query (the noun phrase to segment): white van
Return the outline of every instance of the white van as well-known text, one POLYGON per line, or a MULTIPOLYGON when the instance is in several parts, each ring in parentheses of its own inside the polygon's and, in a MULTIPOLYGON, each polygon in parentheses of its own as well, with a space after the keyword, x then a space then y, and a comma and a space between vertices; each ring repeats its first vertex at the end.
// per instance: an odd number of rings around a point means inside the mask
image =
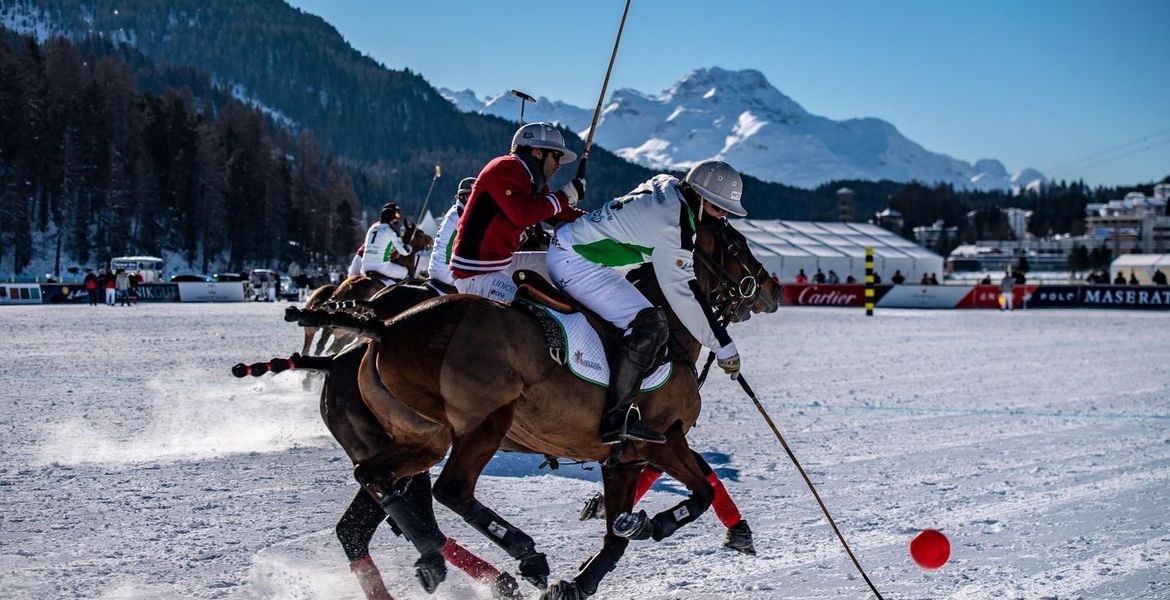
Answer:
POLYGON ((113 258, 110 262, 110 273, 116 273, 118 269, 122 269, 128 273, 137 272, 142 276, 142 283, 158 283, 162 282, 163 258, 148 256, 129 256, 113 258))

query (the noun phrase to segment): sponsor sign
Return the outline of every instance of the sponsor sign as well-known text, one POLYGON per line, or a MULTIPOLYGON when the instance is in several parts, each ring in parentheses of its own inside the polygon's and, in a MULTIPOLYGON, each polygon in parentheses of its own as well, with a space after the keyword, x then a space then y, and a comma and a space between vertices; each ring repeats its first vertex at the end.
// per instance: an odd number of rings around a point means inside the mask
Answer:
POLYGON ((39 304, 43 301, 39 284, 28 284, 0 283, 0 304, 39 304))
POLYGON ((69 284, 41 284, 40 287, 42 298, 42 302, 48 304, 71 303, 88 303, 88 294, 83 283, 71 283, 69 284))
POLYGON ((137 296, 139 301, 153 302, 162 301, 167 301, 172 302, 179 301, 179 293, 178 284, 172 283, 161 283, 159 284, 140 284, 137 291, 137 296))
MULTIPOLYGON (((781 287, 781 304, 796 306, 821 306, 864 307, 865 301, 865 286, 853 284, 838 284, 834 285, 822 284, 786 284, 781 287)), ((880 297, 889 286, 876 286, 875 291, 875 297, 880 297)))
MULTIPOLYGON (((968 295, 960 301, 956 308, 969 308, 1000 309, 999 299, 1001 294, 1000 286, 996 284, 989 285, 978 285, 973 287, 968 295)), ((1013 307, 1017 309, 1034 306, 1033 301, 1036 285, 1014 285, 1013 290, 1013 307)))
POLYGON ((1027 308, 1070 308, 1080 306, 1080 293, 1084 286, 1057 286, 1041 285, 1035 287, 1026 305, 1027 308))
POLYGON ((245 282, 181 282, 176 284, 180 302, 241 302, 245 301, 244 288, 245 282))
POLYGON ((1161 286, 1157 287, 1139 286, 1083 286, 1081 293, 1081 305, 1088 308, 1132 308, 1165 309, 1170 308, 1170 287, 1161 286))
POLYGON ((884 308, 955 308, 973 291, 971 286, 925 285, 896 285, 876 303, 877 307, 884 308))

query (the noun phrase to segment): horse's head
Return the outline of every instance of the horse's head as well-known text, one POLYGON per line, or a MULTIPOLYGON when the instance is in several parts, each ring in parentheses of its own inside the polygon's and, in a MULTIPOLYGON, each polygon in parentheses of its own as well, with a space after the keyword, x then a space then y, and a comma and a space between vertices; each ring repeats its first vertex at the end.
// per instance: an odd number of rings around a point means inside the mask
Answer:
POLYGON ((407 222, 404 228, 403 235, 403 241, 416 251, 424 251, 433 248, 434 241, 432 237, 423 232, 415 223, 407 222))
POLYGON ((747 321, 753 313, 770 313, 778 310, 780 295, 780 286, 751 252, 745 237, 725 220, 705 217, 697 229, 695 254, 696 264, 696 278, 701 288, 707 293, 710 304, 717 310, 720 317, 731 322, 747 321))

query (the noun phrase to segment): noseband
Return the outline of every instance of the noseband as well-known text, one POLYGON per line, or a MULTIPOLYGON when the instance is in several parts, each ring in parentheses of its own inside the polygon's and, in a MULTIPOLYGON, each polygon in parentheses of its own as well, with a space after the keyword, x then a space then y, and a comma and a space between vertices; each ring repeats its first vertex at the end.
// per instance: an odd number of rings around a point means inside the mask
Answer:
POLYGON ((741 307, 754 301, 759 291, 759 281, 768 276, 762 264, 754 270, 747 262, 742 251, 736 247, 735 241, 727 230, 735 231, 724 219, 718 224, 709 226, 715 241, 715 255, 697 247, 693 250, 695 258, 705 266, 717 279, 716 288, 709 293, 709 302, 717 310, 720 320, 725 322, 737 314, 741 307), (738 278, 723 265, 724 258, 728 255, 737 262, 744 275, 738 278))

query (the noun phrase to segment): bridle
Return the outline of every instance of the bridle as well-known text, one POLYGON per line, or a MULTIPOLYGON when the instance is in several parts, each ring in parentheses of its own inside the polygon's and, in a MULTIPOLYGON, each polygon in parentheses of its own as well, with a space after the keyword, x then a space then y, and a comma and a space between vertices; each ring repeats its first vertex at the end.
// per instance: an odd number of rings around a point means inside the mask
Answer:
POLYGON ((753 269, 729 232, 735 231, 725 219, 721 219, 716 223, 705 226, 713 233, 716 256, 696 246, 694 253, 696 260, 704 265, 717 279, 717 284, 708 296, 708 301, 716 311, 720 321, 726 323, 746 304, 754 302, 760 290, 760 282, 769 276, 762 264, 753 269), (745 275, 738 278, 723 266, 724 258, 728 255, 737 262, 745 275))

